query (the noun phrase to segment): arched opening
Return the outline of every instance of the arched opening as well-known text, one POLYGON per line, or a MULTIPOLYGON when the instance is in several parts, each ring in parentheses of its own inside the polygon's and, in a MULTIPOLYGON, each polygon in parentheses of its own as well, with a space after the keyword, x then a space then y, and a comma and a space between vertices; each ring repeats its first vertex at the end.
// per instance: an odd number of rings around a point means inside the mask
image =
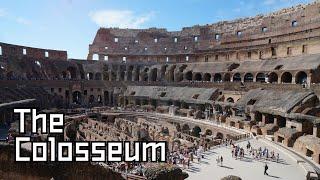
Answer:
POLYGON ((89 98, 89 104, 91 104, 95 102, 95 98, 94 95, 90 95, 89 98))
POLYGON ((118 80, 123 81, 125 80, 125 73, 126 72, 122 71, 120 73, 120 79, 118 80))
POLYGON ((216 139, 223 139, 224 135, 220 132, 217 132, 216 137, 216 139))
POLYGON ((182 127, 182 132, 188 134, 190 133, 190 128, 188 124, 184 124, 182 127))
POLYGON ((207 129, 205 133, 205 135, 210 136, 213 134, 212 131, 213 130, 207 129))
POLYGON ((102 74, 99 72, 95 74, 95 80, 102 80, 102 74))
POLYGON ((266 77, 265 73, 258 73, 256 76, 256 82, 261 82, 261 83, 265 82, 266 78, 266 77))
MULTIPOLYGON (((214 75, 214 82, 221 82, 222 81, 222 77, 221 74, 217 73, 214 75)), ((229 80, 230 82, 230 79, 229 80)))
POLYGON ((71 79, 76 79, 77 77, 77 72, 76 74, 77 71, 75 67, 68 67, 67 70, 68 72, 69 70, 70 76, 71 79))
POLYGON ((128 70, 127 71, 127 81, 132 81, 132 76, 133 66, 129 66, 128 70))
POLYGON ((97 100, 98 103, 101 104, 102 104, 102 99, 101 95, 98 95, 97 100))
POLYGON ((69 71, 63 71, 62 74, 62 78, 65 79, 71 79, 71 76, 69 71))
POLYGON ((89 80, 93 80, 94 76, 94 74, 90 72, 88 73, 87 74, 87 79, 89 80))
POLYGON ((234 74, 233 78, 233 82, 241 82, 241 77, 240 73, 235 73, 237 74, 234 74))
POLYGON ((116 81, 117 77, 116 72, 115 71, 111 71, 111 81, 116 81))
POLYGON ((246 73, 244 77, 244 82, 253 82, 253 75, 250 73, 246 73))
POLYGON ((298 84, 305 84, 307 81, 307 74, 305 72, 301 71, 297 73, 295 79, 295 83, 298 84))
POLYGON ((134 74, 133 81, 137 81, 135 82, 139 81, 140 71, 140 67, 137 67, 133 74, 134 74))
POLYGON ((271 83, 277 83, 278 81, 278 75, 274 72, 273 72, 269 74, 268 77, 268 82, 271 83))
POLYGON ((211 74, 207 73, 205 73, 203 77, 203 80, 206 81, 210 81, 211 79, 211 74))
POLYGON ((76 104, 81 105, 82 100, 81 95, 82 94, 78 91, 74 91, 76 92, 73 92, 72 97, 72 102, 76 104))
POLYGON ((234 103, 234 99, 232 97, 228 97, 230 98, 227 98, 227 102, 234 103))
POLYGON ((281 78, 281 82, 284 83, 292 83, 292 74, 288 72, 286 72, 282 74, 281 78))
POLYGON ((160 72, 161 70, 161 79, 163 79, 164 81, 165 77, 165 76, 168 65, 164 65, 163 67, 162 65, 160 72))
POLYGON ((157 68, 155 68, 151 70, 151 72, 150 77, 151 75, 150 80, 153 81, 157 81, 157 72, 158 72, 157 68))
POLYGON ((196 81, 202 81, 202 77, 201 73, 195 73, 194 76, 194 78, 192 78, 196 81))
POLYGON ((107 105, 109 104, 109 92, 108 91, 104 91, 104 104, 107 105))
POLYGON ((174 73, 176 66, 177 65, 173 65, 169 70, 168 79, 168 81, 173 82, 174 80, 174 73))
POLYGON ((228 73, 227 72, 224 76, 224 82, 230 82, 231 80, 231 75, 228 73))
POLYGON ((105 81, 109 81, 109 72, 104 72, 103 74, 103 78, 105 81))
POLYGON ((185 79, 189 81, 193 80, 192 79, 192 71, 187 71, 189 72, 185 73, 185 79))
POLYGON ((192 136, 199 137, 200 137, 201 128, 199 126, 195 126, 192 130, 192 136))

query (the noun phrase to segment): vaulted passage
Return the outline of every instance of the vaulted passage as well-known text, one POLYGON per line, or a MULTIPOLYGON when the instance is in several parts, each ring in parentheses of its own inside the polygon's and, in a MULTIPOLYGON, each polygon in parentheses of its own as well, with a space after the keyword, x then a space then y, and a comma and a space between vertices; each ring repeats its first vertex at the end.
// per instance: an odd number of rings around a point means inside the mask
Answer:
POLYGON ((296 74, 295 83, 298 84, 303 84, 307 83, 307 74, 305 72, 301 71, 296 74))
POLYGON ((150 79, 150 81, 157 81, 157 76, 158 70, 159 69, 155 68, 151 70, 150 79))
POLYGON ((187 71, 189 72, 185 73, 185 79, 191 81, 192 79, 192 71, 187 71))
POLYGON ((250 73, 246 73, 248 74, 245 74, 244 78, 244 82, 253 82, 253 75, 250 73))
MULTIPOLYGON (((222 80, 222 78, 221 74, 217 73, 214 75, 214 82, 221 82, 222 80)), ((229 80, 230 82, 230 78, 229 76, 229 80)))
POLYGON ((269 74, 268 77, 268 81, 271 83, 277 83, 278 81, 278 75, 275 73, 273 72, 269 74))
POLYGON ((266 78, 266 77, 265 73, 258 73, 256 76, 256 82, 265 82, 266 78))
POLYGON ((292 83, 292 74, 288 72, 286 72, 282 74, 281 78, 281 82, 284 83, 292 83))
POLYGON ((75 104, 81 105, 82 100, 81 95, 82 94, 78 91, 74 91, 76 92, 73 92, 72 97, 72 102, 75 104))
POLYGON ((206 81, 210 81, 211 79, 211 74, 207 73, 205 73, 203 77, 203 80, 206 81))
POLYGON ((241 80, 241 75, 239 73, 235 73, 237 74, 234 74, 233 78, 233 82, 240 82, 241 80))
POLYGON ((194 76, 193 80, 198 81, 202 81, 202 77, 201 73, 195 73, 194 76))

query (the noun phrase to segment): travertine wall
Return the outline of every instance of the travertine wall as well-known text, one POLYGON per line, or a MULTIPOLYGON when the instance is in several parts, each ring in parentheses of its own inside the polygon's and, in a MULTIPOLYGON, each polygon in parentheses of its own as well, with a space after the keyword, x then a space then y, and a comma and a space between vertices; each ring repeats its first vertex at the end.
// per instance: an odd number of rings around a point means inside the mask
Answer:
POLYGON ((281 10, 267 15, 260 15, 250 18, 239 19, 232 21, 224 21, 209 25, 199 25, 184 28, 180 31, 170 32, 165 29, 149 28, 151 29, 133 29, 101 28, 99 29, 93 42, 89 47, 88 60, 97 59, 119 62, 123 61, 132 62, 142 61, 147 62, 193 62, 243 60, 254 60, 276 58, 295 56, 299 55, 319 53, 320 22, 319 3, 315 2, 311 4, 298 6, 281 10), (94 54, 99 57, 93 58, 94 54))

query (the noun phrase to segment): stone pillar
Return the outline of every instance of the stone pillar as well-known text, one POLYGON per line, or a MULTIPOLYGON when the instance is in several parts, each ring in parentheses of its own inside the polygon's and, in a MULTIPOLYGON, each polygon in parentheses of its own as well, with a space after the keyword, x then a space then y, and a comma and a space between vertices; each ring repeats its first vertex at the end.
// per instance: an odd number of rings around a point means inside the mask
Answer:
POLYGON ((312 73, 311 72, 307 74, 307 81, 306 84, 307 82, 307 87, 310 87, 311 85, 311 81, 312 73))
POLYGON ((265 114, 262 114, 262 123, 261 121, 262 125, 264 125, 266 124, 266 118, 265 114))
POLYGON ((313 136, 315 137, 319 137, 320 132, 319 131, 319 127, 318 126, 320 125, 317 125, 313 126, 313 136))
POLYGON ((125 71, 124 81, 128 81, 128 71, 125 71))
POLYGON ((109 81, 112 81, 112 70, 110 70, 108 71, 109 77, 109 81))

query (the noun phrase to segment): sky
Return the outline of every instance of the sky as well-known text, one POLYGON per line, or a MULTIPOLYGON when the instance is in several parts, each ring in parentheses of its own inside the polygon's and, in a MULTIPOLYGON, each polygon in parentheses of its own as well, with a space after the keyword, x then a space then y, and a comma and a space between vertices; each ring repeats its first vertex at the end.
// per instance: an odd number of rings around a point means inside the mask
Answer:
POLYGON ((171 31, 176 31, 189 26, 210 24, 224 20, 230 20, 245 17, 255 16, 259 14, 267 14, 273 11, 286 7, 290 7, 302 3, 308 3, 313 0, 30 0, 26 1, 16 0, 9 0, 0 2, 0 42, 47 49, 68 50, 68 58, 86 59, 88 52, 89 44, 91 44, 99 27, 139 28, 148 28, 152 27, 165 28, 171 31))

